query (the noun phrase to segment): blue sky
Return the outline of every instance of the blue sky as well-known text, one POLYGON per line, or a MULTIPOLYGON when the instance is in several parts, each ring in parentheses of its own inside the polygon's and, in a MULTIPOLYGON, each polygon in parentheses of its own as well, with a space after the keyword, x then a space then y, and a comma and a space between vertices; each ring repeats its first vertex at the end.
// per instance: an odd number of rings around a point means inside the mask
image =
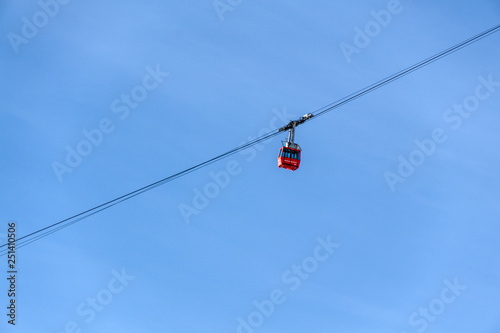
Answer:
MULTIPOLYGON (((303 149, 301 168, 295 172, 277 169, 276 156, 285 133, 250 151, 233 156, 103 212, 19 250, 17 332, 310 332, 408 332, 500 332, 500 263, 499 228, 500 102, 500 37, 497 33, 297 129, 296 140, 303 149), (400 174, 402 159, 419 164, 400 174), (187 218, 180 211, 187 205, 198 211, 187 218), (385 178, 388 172, 401 178, 391 186, 385 178), (209 198, 197 200, 196 193, 209 191, 209 198), (222 185, 214 185, 213 175, 219 175, 222 185)), ((16 221, 21 236, 211 158, 290 120, 315 110, 500 23, 500 4, 494 0, 464 1, 333 1, 271 3, 264 1, 220 1, 233 9, 218 13, 211 1, 147 1, 69 1, 49 8, 53 15, 40 14, 40 3, 24 1, 0 4, 2 106, 0 140, 2 154, 0 194, 2 201, 0 238, 7 232, 7 221, 16 221), (369 42, 347 58, 341 49, 343 43, 356 47, 356 31, 369 28, 369 42), (69 150, 89 152, 69 166, 66 160, 69 150), (397 8, 382 26, 373 17, 397 8), (24 26, 36 20, 40 26, 35 33, 24 26), (84 132, 95 134, 90 146, 84 132), (54 170, 54 165, 65 166, 64 172, 54 170)), ((3 280, 1 332, 14 332, 5 315, 8 284, 3 280)))

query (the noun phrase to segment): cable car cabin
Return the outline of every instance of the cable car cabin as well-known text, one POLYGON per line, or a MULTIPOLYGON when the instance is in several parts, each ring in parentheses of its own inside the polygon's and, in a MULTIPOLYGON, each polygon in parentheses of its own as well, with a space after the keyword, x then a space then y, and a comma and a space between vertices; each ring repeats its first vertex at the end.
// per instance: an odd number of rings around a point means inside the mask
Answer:
POLYGON ((283 168, 294 171, 298 169, 300 165, 301 153, 300 147, 296 146, 300 149, 296 149, 284 146, 280 149, 278 159, 278 166, 279 168, 283 168))

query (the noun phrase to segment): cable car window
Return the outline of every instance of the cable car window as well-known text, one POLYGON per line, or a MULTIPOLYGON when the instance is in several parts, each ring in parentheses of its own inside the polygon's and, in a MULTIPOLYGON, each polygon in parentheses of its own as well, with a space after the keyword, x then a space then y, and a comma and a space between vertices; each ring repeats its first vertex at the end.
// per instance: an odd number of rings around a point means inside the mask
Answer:
POLYGON ((302 159, 301 158, 301 153, 299 150, 298 155, 298 160, 302 159))
POLYGON ((293 151, 291 155, 292 160, 293 159, 297 159, 297 152, 293 151))

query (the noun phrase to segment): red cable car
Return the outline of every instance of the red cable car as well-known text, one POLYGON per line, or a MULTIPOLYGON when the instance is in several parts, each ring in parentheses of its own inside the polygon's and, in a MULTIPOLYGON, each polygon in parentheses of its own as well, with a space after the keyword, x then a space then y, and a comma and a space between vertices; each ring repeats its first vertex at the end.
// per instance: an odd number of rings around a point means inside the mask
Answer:
POLYGON ((298 169, 300 165, 301 157, 301 149, 299 145, 294 142, 294 135, 295 127, 301 124, 312 117, 314 116, 310 113, 305 115, 297 121, 292 121, 286 126, 280 129, 280 133, 282 131, 289 130, 288 141, 279 149, 278 163, 278 167, 294 171, 298 169))
POLYGON ((292 148, 287 146, 288 142, 280 149, 278 159, 278 167, 294 171, 298 169, 300 165, 301 151, 300 147, 298 145, 294 144, 297 148, 292 148))

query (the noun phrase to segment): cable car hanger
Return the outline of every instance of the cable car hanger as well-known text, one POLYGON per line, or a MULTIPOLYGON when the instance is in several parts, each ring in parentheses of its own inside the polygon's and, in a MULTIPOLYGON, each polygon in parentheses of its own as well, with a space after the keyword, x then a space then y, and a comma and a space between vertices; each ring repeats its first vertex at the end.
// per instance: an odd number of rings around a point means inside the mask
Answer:
POLYGON ((279 133, 288 130, 288 139, 280 149, 278 159, 278 167, 294 171, 298 169, 300 165, 301 155, 301 147, 294 142, 295 134, 295 127, 303 123, 314 116, 312 113, 308 113, 300 118, 299 120, 291 121, 285 126, 279 129, 279 133))

